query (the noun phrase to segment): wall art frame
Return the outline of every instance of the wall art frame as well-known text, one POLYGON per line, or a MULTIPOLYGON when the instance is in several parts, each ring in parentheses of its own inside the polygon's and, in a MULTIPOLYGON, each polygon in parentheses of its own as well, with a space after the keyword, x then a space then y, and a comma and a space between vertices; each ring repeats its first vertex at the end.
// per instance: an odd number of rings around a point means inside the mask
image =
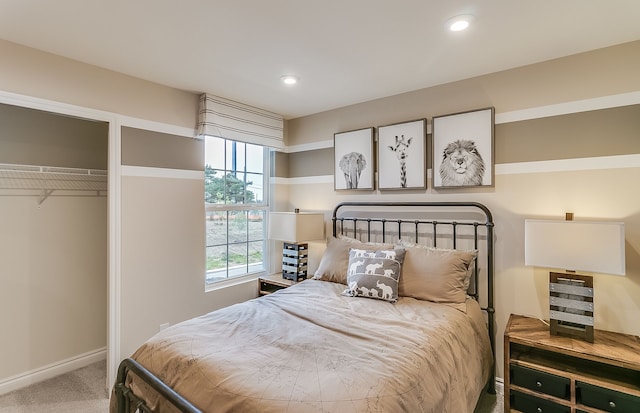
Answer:
POLYGON ((426 168, 426 159, 427 153, 426 146, 426 119, 417 119, 378 127, 377 157, 378 161, 378 190, 426 189, 427 185, 426 168))
POLYGON ((433 188, 488 187, 494 187, 494 137, 495 111, 493 107, 480 109, 433 117, 432 124, 433 143, 432 144, 433 164, 432 176, 433 188))
POLYGON ((374 171, 375 167, 374 150, 374 127, 366 128, 336 133, 334 135, 334 190, 374 190, 374 171))

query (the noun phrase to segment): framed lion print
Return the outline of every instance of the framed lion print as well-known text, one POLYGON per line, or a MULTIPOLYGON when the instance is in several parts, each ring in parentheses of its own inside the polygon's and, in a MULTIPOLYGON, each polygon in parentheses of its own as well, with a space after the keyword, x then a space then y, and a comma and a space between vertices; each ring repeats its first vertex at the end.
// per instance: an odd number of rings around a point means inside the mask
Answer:
POLYGON ((374 190, 374 167, 373 144, 373 127, 368 128, 338 133, 334 133, 334 186, 335 190, 374 190))
POLYGON ((433 174, 433 188, 477 187, 494 185, 494 107, 434 117, 432 125, 433 143, 433 174))
POLYGON ((378 127, 378 144, 377 148, 378 166, 378 189, 382 190, 403 189, 426 189, 426 118, 412 121, 378 127))

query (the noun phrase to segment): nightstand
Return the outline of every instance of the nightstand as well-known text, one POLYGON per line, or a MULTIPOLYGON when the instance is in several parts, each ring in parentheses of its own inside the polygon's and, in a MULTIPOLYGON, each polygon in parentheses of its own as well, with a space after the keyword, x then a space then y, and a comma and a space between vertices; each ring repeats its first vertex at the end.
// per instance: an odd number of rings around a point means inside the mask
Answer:
POLYGON ((511 315, 505 331, 504 407, 506 412, 541 413, 595 413, 610 412, 635 413, 640 412, 640 337, 599 330, 594 330, 594 343, 567 337, 550 335, 548 326, 538 319, 523 316, 511 315))
POLYGON ((297 282, 283 278, 281 273, 280 273, 270 275, 262 276, 258 277, 259 291, 259 296, 270 294, 281 289, 287 288, 297 282))

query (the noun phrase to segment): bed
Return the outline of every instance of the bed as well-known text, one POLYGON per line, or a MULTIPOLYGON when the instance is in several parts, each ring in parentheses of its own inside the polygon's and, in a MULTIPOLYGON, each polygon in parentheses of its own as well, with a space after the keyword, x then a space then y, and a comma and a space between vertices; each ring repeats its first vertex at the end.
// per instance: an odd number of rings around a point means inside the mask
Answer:
POLYGON ((490 211, 483 204, 454 202, 436 203, 376 203, 344 202, 333 210, 333 233, 314 277, 272 294, 228 307, 175 325, 156 334, 120 365, 110 404, 111 412, 157 411, 172 412, 473 412, 482 391, 494 392, 493 223, 490 211))

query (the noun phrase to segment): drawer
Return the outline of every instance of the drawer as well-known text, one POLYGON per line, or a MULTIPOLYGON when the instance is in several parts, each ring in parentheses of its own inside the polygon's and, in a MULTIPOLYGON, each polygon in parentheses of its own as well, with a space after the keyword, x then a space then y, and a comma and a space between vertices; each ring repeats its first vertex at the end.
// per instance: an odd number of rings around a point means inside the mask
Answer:
POLYGON ((586 406, 597 408, 608 412, 629 413, 636 413, 640 412, 640 397, 635 396, 623 393, 598 386, 578 381, 576 384, 576 396, 577 402, 586 406))
POLYGON ((550 395, 567 400, 570 400, 570 379, 565 377, 558 376, 533 369, 517 365, 510 365, 510 380, 512 384, 534 391, 550 395))
POLYGON ((259 287, 259 293, 263 295, 273 293, 282 289, 286 288, 286 287, 278 285, 277 285, 263 281, 261 281, 259 287))
POLYGON ((571 409, 570 407, 561 405, 548 400, 543 399, 516 391, 512 390, 510 393, 510 407, 523 413, 570 413, 571 409))

